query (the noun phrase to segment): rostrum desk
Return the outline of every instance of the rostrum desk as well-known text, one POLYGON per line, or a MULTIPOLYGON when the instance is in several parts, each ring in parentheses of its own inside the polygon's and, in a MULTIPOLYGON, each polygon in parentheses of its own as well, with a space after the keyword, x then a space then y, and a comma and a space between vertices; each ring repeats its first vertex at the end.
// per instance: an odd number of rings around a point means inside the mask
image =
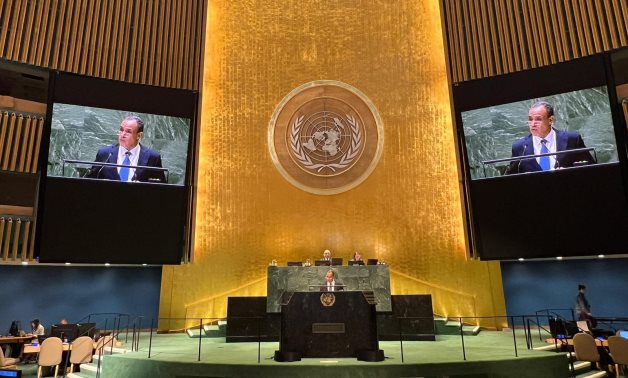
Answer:
POLYGON ((302 358, 321 358, 352 357, 367 361, 382 361, 384 357, 383 351, 379 350, 377 332, 375 302, 373 292, 351 291, 317 292, 287 292, 283 294, 281 309, 281 323, 280 350, 275 352, 275 360, 283 362, 296 361, 302 358))

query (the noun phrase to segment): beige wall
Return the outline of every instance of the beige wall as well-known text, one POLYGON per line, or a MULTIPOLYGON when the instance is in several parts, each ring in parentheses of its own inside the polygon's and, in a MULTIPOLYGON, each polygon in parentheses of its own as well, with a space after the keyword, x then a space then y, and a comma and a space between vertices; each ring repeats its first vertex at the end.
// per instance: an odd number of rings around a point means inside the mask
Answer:
MULTIPOLYGON (((438 0, 374 1, 245 1, 215 0, 209 2, 202 100, 197 212, 194 262, 188 266, 164 267, 160 317, 225 317, 228 296, 265 295, 265 275, 268 262, 318 258, 326 247, 347 260, 354 249, 359 249, 366 257, 384 259, 391 266, 393 294, 433 293, 435 313, 447 315, 476 315, 505 314, 505 309, 499 265, 466 260, 464 232, 438 0), (275 107, 285 95, 300 84, 319 79, 341 80, 363 91, 376 105, 384 121, 385 137, 383 156, 371 176, 355 189, 333 196, 315 196, 293 187, 275 170, 267 146, 268 123, 275 107)), ((180 323, 161 323, 161 327, 178 328, 180 323)))

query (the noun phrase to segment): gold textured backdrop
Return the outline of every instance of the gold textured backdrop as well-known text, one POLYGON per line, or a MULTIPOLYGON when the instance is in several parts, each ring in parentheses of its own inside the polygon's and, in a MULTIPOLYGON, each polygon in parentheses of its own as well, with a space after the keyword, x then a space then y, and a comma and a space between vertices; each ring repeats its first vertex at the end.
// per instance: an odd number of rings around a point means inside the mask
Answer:
MULTIPOLYGON (((194 260, 190 265, 163 268, 160 317, 226 317, 227 296, 266 295, 266 267, 273 258, 280 262, 318 258, 326 247, 346 261, 356 248, 367 258, 381 258, 391 265, 393 294, 432 293, 435 312, 444 315, 487 315, 505 313, 499 264, 467 261, 458 177, 438 0, 376 1, 247 1, 213 0, 208 5, 204 62, 194 260), (384 120, 385 144, 381 161, 367 180, 348 192, 331 196, 319 196, 301 191, 284 180, 273 165, 266 145, 268 122, 277 103, 294 88, 306 82, 323 79, 343 81, 363 91, 374 102, 384 120)), ((161 328, 181 328, 181 322, 161 322, 161 328)))

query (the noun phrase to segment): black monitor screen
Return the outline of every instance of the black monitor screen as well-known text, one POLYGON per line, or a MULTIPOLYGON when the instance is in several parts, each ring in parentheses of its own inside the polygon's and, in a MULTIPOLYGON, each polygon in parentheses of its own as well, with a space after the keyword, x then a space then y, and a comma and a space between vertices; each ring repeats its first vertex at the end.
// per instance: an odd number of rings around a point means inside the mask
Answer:
POLYGON ((131 167, 128 172, 126 181, 133 182, 163 183, 184 185, 185 179, 190 129, 190 118, 152 114, 128 110, 120 110, 61 103, 53 103, 47 172, 48 176, 101 179, 123 181, 124 167, 111 165, 107 166, 97 164, 104 163, 124 165, 126 147, 130 147, 130 151, 138 153, 130 158, 131 167), (150 168, 133 168, 133 166, 145 166, 150 168), (137 131, 140 124, 143 131, 137 131))
POLYGON ((40 262, 53 263, 178 264, 188 249, 191 217, 193 151, 195 143, 195 125, 198 96, 194 91, 149 86, 56 72, 51 77, 51 85, 40 161, 42 174, 38 207, 38 221, 36 245, 40 262))
POLYGON ((77 338, 78 338, 80 333, 78 325, 74 324, 56 324, 51 327, 50 337, 57 337, 63 340, 67 339, 68 341, 72 341, 77 338))
POLYGON ((79 337, 82 336, 88 336, 92 338, 93 338, 96 332, 96 323, 79 323, 81 324, 77 324, 79 332, 79 337))
POLYGON ((463 186, 467 209, 467 226, 473 255, 482 259, 544 258, 562 256, 584 256, 625 253, 625 247, 628 243, 628 207, 622 171, 626 168, 625 133, 608 56, 602 54, 550 66, 456 84, 453 88, 453 94, 460 155, 464 172, 463 186))
POLYGON ((596 162, 600 164, 614 162, 618 162, 617 149, 607 87, 600 86, 562 93, 554 94, 462 112, 461 116, 467 153, 470 177, 474 179, 497 177, 511 174, 544 172, 540 164, 542 157, 514 160, 506 160, 510 158, 541 154, 542 143, 534 143, 535 136, 540 139, 552 137, 553 149, 551 145, 546 153, 565 151, 563 154, 546 156, 550 166, 548 171, 590 164, 596 162), (569 152, 565 150, 591 148, 587 151, 577 152, 569 152), (553 133, 546 135, 542 132, 552 129, 553 133), (552 112, 553 116, 547 116, 548 108, 552 112), (582 164, 573 164, 581 160, 582 164))

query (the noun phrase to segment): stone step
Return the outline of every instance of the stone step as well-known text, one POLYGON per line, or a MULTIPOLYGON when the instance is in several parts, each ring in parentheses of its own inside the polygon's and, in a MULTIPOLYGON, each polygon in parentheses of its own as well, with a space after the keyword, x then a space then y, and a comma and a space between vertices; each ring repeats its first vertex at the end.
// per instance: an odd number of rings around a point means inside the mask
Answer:
MULTIPOLYGON (((81 368, 81 372, 86 371, 90 371, 96 373, 97 371, 97 361, 96 364, 92 363, 88 364, 82 364, 80 368, 81 368)), ((102 368, 102 363, 101 366, 102 368)))
POLYGON ((609 375, 604 371, 592 370, 582 374, 578 374, 577 373, 576 378, 597 378, 606 377, 609 375))
POLYGON ((80 372, 76 372, 70 373, 67 374, 67 377, 72 378, 95 378, 97 375, 97 367, 96 365, 86 364, 82 364, 80 368, 80 372))
POLYGON ((448 320, 447 322, 446 320, 445 326, 450 327, 457 327, 459 328, 461 323, 459 322, 461 321, 448 320))
MULTIPOLYGON (((460 335, 460 322, 455 320, 447 320, 445 323, 441 320, 437 322, 435 320, 435 328, 436 334, 447 335, 460 335)), ((478 334, 481 330, 480 326, 472 325, 463 325, 462 329, 465 336, 474 336, 478 334)))
POLYGON ((207 337, 214 338, 226 337, 226 321, 224 324, 220 324, 204 325, 202 331, 197 328, 191 328, 186 331, 187 335, 191 338, 199 338, 199 337, 203 338, 207 337))
POLYGON ((532 348, 535 350, 544 351, 552 351, 560 349, 560 344, 558 345, 551 344, 547 344, 545 345, 544 345, 532 348))
MULTIPOLYGON (((123 348, 111 347, 106 347, 102 350, 105 355, 110 354, 115 354, 126 353, 131 352, 128 350, 123 348)), ((95 358, 100 355, 96 353, 94 356, 94 358, 95 358)))
POLYGON ((481 329, 480 326, 465 326, 467 325, 463 326, 463 334, 467 336, 475 336, 479 333, 481 329))
MULTIPOLYGON (((573 364, 573 371, 577 374, 579 374, 587 372, 591 370, 591 363, 586 361, 574 361, 573 364)), ((570 364, 570 369, 571 371, 572 367, 570 364)))

